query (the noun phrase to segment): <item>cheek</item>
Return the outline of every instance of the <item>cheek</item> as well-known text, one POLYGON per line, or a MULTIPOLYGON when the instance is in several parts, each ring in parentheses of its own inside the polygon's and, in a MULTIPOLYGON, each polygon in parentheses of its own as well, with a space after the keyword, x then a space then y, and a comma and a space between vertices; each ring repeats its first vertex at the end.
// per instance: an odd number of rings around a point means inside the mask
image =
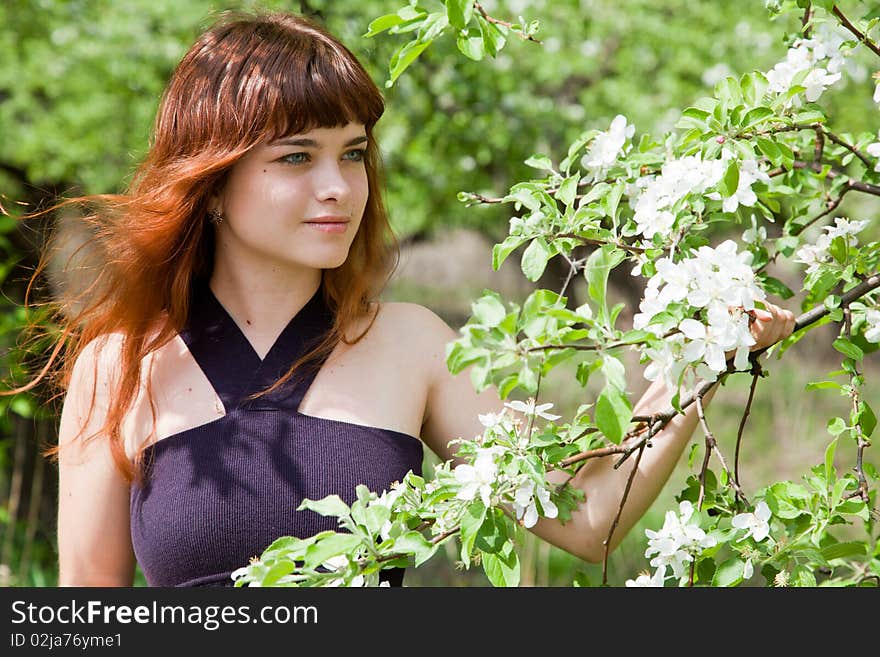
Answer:
POLYGON ((364 170, 352 183, 352 187, 358 199, 359 206, 362 211, 365 206, 369 195, 369 183, 366 172, 364 170))
POLYGON ((227 184, 224 204, 228 213, 242 221, 248 222, 251 217, 259 219, 275 215, 277 210, 281 208, 290 208, 294 203, 297 196, 295 186, 288 184, 282 184, 274 178, 271 171, 266 171, 261 167, 245 175, 231 177, 227 184))

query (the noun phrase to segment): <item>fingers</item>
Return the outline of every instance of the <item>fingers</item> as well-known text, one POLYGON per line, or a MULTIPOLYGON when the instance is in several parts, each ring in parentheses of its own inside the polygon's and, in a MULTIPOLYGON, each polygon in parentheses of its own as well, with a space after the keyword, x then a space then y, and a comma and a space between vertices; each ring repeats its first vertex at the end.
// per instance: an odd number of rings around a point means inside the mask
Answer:
POLYGON ((796 319, 794 313, 766 301, 766 310, 755 309, 753 316, 754 320, 751 324, 750 329, 756 342, 752 350, 768 347, 790 336, 794 329, 796 319))

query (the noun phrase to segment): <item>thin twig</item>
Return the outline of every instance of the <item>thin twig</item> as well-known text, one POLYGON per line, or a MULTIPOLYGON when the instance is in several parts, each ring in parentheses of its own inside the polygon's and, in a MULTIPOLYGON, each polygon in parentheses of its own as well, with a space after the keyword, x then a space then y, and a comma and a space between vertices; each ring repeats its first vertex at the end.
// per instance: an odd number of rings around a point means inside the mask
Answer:
POLYGON ((802 19, 802 33, 804 37, 808 39, 810 37, 811 27, 810 23, 811 17, 811 6, 812 5, 808 4, 805 9, 802 19))
MULTIPOLYGON (((866 477, 864 472, 862 459, 864 448, 867 444, 862 432, 860 423, 856 422, 853 427, 858 448, 856 469, 859 485, 857 490, 852 493, 847 497, 859 496, 865 503, 869 502, 868 486, 866 477)), ((850 394, 852 406, 852 417, 859 417, 860 396, 857 381, 862 377, 855 362, 853 364, 853 375, 851 379, 850 394)), ((848 305, 844 307, 844 326, 846 335, 851 339, 852 331, 851 311, 848 305)))
POLYGON ((573 260, 565 253, 561 251, 561 254, 569 264, 570 269, 564 282, 559 297, 563 296, 570 282, 579 269, 579 265, 581 261, 573 260))
POLYGON ((696 400, 697 411, 700 423, 703 428, 705 436, 705 453, 699 476, 699 491, 697 509, 701 510, 705 492, 705 481, 710 457, 716 441, 706 422, 702 401, 703 395, 697 395, 696 400))
POLYGON ((741 486, 739 470, 739 458, 742 439, 744 429, 753 401, 758 380, 764 372, 757 360, 753 362, 752 372, 753 377, 746 405, 738 429, 736 441, 734 463, 734 478, 738 486, 741 486))
MULTIPOLYGON (((706 436, 707 454, 706 461, 708 461, 708 457, 713 450, 716 453, 723 470, 727 474, 728 484, 734 489, 736 497, 741 500, 744 504, 748 505, 748 500, 740 487, 731 473, 726 461, 714 435, 710 430, 708 426, 702 401, 702 397, 698 397, 696 401, 700 423, 706 436)), ((701 493, 700 506, 702 502, 702 488, 701 493)), ((705 475, 701 472, 701 478, 705 475)))
POLYGON ((520 38, 540 44, 542 42, 530 35, 526 35, 523 31, 513 29, 513 24, 508 22, 502 21, 487 14, 485 10, 479 2, 475 2, 474 6, 486 21, 495 24, 505 27, 517 34, 520 38))
POLYGON ((842 25, 857 37, 858 40, 863 43, 878 56, 880 56, 880 47, 868 38, 866 34, 863 33, 850 22, 848 18, 844 15, 835 4, 832 9, 832 13, 837 17, 842 25))
POLYGON ((612 245, 622 250, 635 254, 640 254, 645 253, 647 249, 630 245, 625 243, 610 241, 612 240, 602 240, 594 238, 589 238, 578 235, 574 233, 563 233, 557 235, 551 236, 555 239, 568 238, 575 239, 586 245, 593 245, 597 246, 612 245))
MULTIPOLYGON (((603 569, 603 575, 602 586, 607 585, 608 558, 610 553, 611 540, 623 511, 635 475, 638 469, 639 464, 646 444, 642 444, 637 455, 632 469, 628 477, 625 489, 621 499, 617 513, 611 526, 607 537, 604 542, 603 569)), ((653 424, 649 429, 649 440, 653 432, 653 424)))

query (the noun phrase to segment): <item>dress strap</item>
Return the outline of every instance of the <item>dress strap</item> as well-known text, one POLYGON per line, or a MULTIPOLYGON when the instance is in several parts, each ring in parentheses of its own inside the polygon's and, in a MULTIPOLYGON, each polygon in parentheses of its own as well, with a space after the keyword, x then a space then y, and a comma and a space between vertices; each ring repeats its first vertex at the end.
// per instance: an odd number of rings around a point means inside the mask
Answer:
POLYGON ((259 408, 270 402, 273 408, 280 405, 296 411, 323 362, 311 361, 297 370, 292 378, 278 389, 255 400, 246 400, 248 396, 268 388, 284 374, 296 360, 319 344, 333 326, 334 315, 325 301, 323 284, 300 311, 291 319, 262 360, 235 322, 204 281, 193 285, 191 307, 186 327, 179 334, 220 398, 227 412, 243 404, 248 408, 259 408))

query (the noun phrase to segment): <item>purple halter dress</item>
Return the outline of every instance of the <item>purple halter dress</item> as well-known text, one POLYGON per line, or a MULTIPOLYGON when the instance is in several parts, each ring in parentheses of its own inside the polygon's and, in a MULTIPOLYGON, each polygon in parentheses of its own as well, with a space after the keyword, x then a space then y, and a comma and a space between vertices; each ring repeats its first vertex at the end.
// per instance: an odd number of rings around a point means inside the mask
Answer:
MULTIPOLYGON (((282 332, 262 361, 205 282, 195 285, 190 316, 181 337, 224 404, 226 415, 206 424, 166 437, 146 449, 147 476, 143 487, 132 485, 130 501, 131 538, 137 560, 150 586, 232 586, 231 572, 249 562, 280 536, 308 537, 324 530, 339 530, 336 517, 325 517, 308 510, 296 511, 304 498, 316 500, 335 493, 351 505, 358 483, 380 494, 411 471, 422 474, 423 444, 417 438, 397 431, 304 415, 297 410, 322 363, 299 369, 293 378, 274 392, 251 401, 245 398, 275 382, 297 358, 316 345, 332 325, 333 317, 320 288, 282 332)), ((382 570, 382 579, 394 585, 402 584, 404 569, 382 570)))

